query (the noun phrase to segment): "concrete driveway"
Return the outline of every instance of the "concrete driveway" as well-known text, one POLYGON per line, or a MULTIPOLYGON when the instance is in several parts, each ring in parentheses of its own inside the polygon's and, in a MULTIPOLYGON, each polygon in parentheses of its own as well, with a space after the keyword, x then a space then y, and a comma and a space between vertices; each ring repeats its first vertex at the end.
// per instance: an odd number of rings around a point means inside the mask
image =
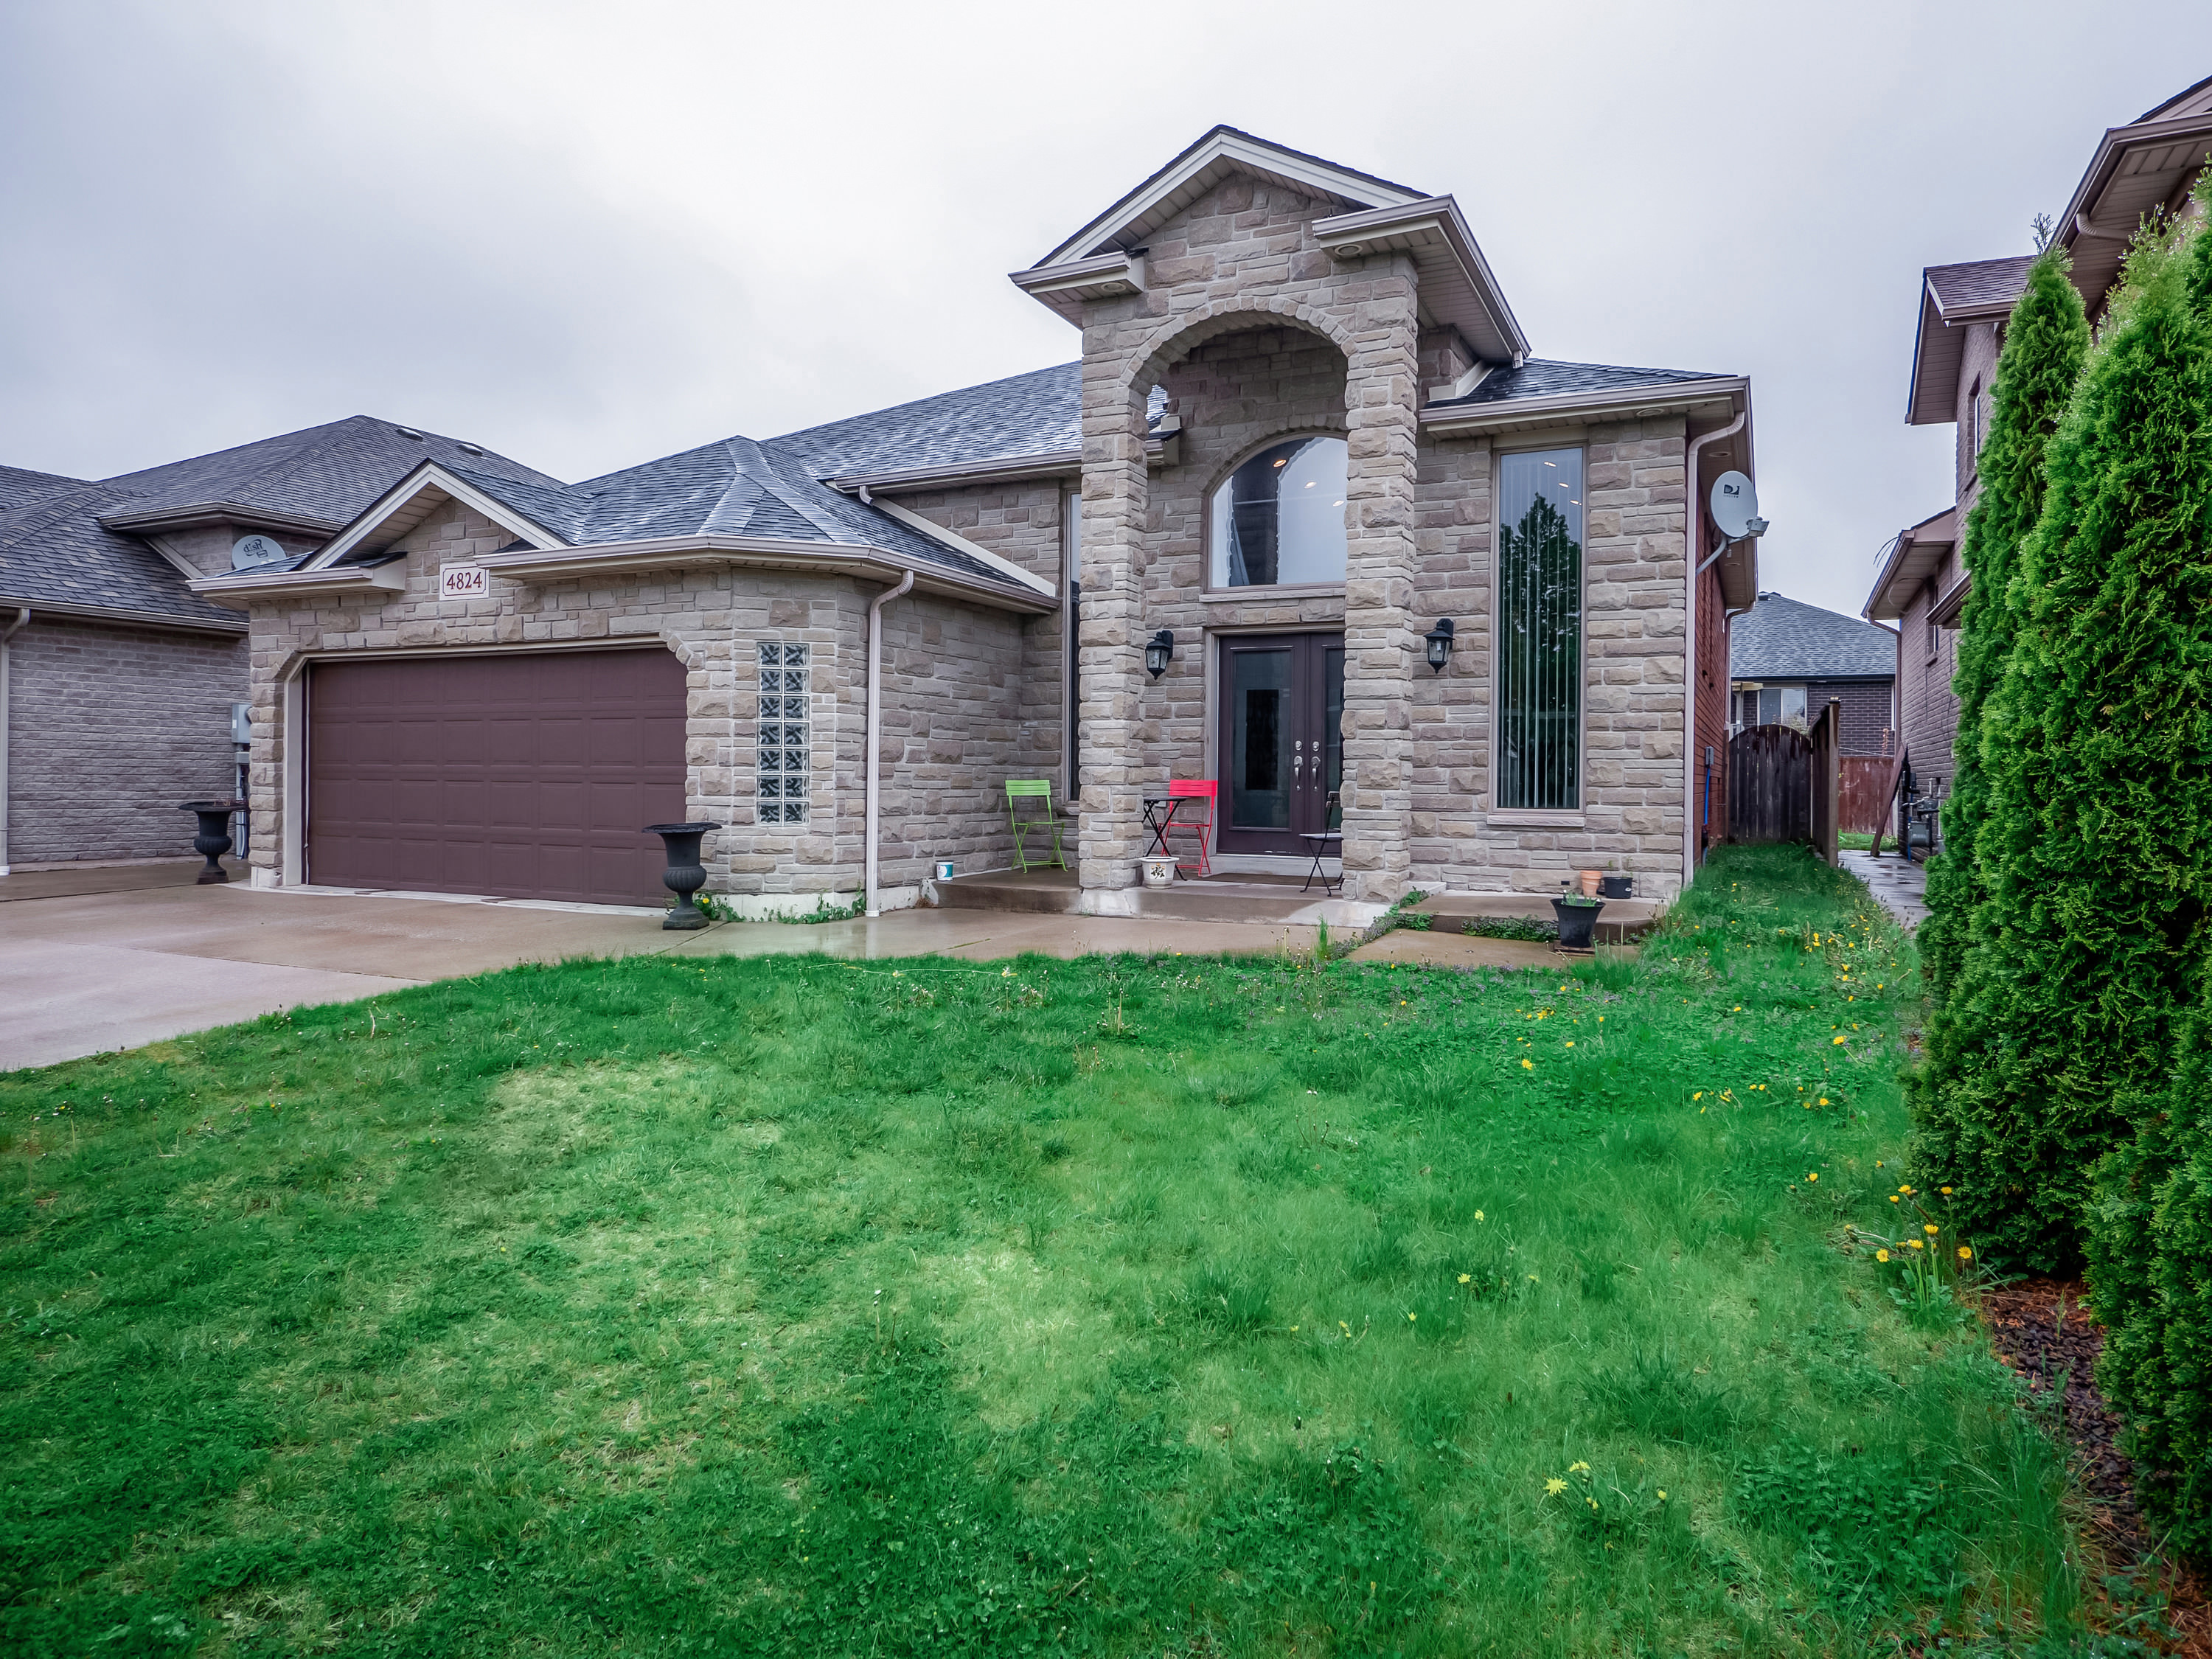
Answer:
MULTIPOLYGON (((936 954, 982 960, 1034 951, 1060 957, 1122 951, 1250 951, 1311 948, 1311 927, 951 910, 897 911, 878 921, 808 925, 724 924, 693 934, 663 932, 656 912, 495 901, 177 885, 175 875, 144 875, 167 884, 70 893, 54 872, 0 880, 0 890, 37 879, 36 893, 0 903, 0 1072, 135 1046, 291 1006, 356 999, 428 981, 535 962, 665 952, 749 956, 821 952, 853 958, 936 954)), ((121 878, 87 870, 74 885, 112 888, 121 878)))

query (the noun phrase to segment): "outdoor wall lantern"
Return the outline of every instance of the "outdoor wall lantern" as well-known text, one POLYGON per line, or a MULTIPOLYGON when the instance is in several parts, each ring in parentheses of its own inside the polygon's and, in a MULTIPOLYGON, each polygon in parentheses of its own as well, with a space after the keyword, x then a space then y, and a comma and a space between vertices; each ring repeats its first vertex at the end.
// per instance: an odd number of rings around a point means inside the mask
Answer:
POLYGON ((1165 672, 1174 654, 1174 635, 1170 630, 1162 628, 1145 646, 1146 667, 1155 681, 1165 672))
POLYGON ((1424 636, 1426 641, 1425 659, 1434 672, 1441 672, 1453 650, 1455 625, 1451 618, 1443 618, 1424 636))

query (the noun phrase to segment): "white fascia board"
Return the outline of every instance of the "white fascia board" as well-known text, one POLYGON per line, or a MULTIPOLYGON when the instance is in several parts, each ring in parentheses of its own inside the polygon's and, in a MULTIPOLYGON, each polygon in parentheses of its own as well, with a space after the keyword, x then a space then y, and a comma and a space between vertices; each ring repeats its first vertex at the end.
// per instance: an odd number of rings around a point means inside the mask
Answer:
POLYGON ((1686 409, 1748 398, 1748 382, 1741 376, 1634 386, 1601 394, 1574 392, 1462 407, 1431 405, 1420 411, 1420 428, 1437 436, 1469 434, 1527 426, 1595 422, 1634 415, 1686 409))
POLYGON ((146 535, 156 531, 200 528, 223 523, 250 525, 260 528, 289 531, 301 535, 325 536, 341 527, 337 522, 309 515, 270 510, 220 500, 186 505, 100 514, 98 520, 104 527, 120 532, 146 535))
POLYGON ((0 593, 0 611, 28 611, 31 623, 47 617, 108 622, 179 631, 216 634, 234 636, 246 633, 249 624, 242 620, 184 617, 160 611, 56 601, 0 593))
POLYGON ((425 461, 372 505, 319 554, 307 569, 318 570, 331 566, 365 539, 380 524, 428 489, 434 489, 488 518, 519 538, 536 542, 541 548, 566 546, 564 540, 432 461, 425 461))
POLYGON ((199 579, 186 584, 191 591, 213 603, 245 609, 258 602, 277 600, 306 594, 393 593, 404 591, 406 580, 403 561, 395 560, 383 566, 319 567, 265 574, 244 574, 199 579))
POLYGON ((652 569, 676 569, 723 564, 759 568, 808 571, 892 583, 911 570, 918 589, 1013 611, 1040 613, 1058 608, 1057 594, 982 580, 860 544, 831 544, 795 539, 717 536, 690 536, 488 555, 474 562, 491 574, 539 584, 652 569))
POLYGON ((1437 403, 1457 400, 1471 394, 1500 365, 1486 362, 1478 362, 1450 384, 1440 384, 1428 388, 1427 403, 1437 403))
POLYGON ((1006 575, 1010 579, 1056 601, 1058 589, 1017 564, 889 500, 871 502, 872 506, 917 532, 1006 575))
POLYGON ((1145 264, 1140 257, 1118 252, 1094 258, 1009 273, 1011 282, 1035 297, 1072 290, 1089 299, 1143 292, 1146 286, 1145 264))
POLYGON ((1308 186, 1318 193, 1382 206, 1401 205, 1422 199, 1418 196, 1234 133, 1220 132, 1212 135, 1099 216, 1039 262, 1041 269, 1085 256, 1089 249, 1114 238, 1211 167, 1224 161, 1308 186))

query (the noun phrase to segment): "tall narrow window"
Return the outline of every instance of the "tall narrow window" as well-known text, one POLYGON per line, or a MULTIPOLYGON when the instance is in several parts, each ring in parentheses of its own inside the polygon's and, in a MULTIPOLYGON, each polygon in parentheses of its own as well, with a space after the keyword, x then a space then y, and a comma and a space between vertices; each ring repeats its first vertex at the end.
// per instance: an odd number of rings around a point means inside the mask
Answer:
POLYGON ((1580 807, 1583 506, 1582 450, 1507 453, 1499 458, 1498 726, 1497 804, 1506 809, 1572 810, 1580 807))
POLYGON ((758 647, 759 709, 757 768, 758 823, 800 823, 807 821, 811 777, 809 730, 810 665, 808 645, 762 642, 758 647))

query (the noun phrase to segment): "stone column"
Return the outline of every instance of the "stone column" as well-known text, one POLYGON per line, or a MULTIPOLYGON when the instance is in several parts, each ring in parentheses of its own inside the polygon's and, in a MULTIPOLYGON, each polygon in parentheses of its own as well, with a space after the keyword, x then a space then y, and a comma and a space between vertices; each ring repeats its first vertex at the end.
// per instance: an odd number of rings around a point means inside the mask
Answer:
POLYGON ((1353 302, 1347 369, 1348 468, 1342 851, 1347 896, 1386 903, 1404 891, 1411 864, 1410 679, 1423 647, 1413 609, 1419 388, 1416 278, 1409 258, 1395 255, 1370 258, 1344 296, 1353 302))
MULTIPOLYGON (((1135 885, 1142 850, 1141 792, 1145 774, 1141 742, 1144 617, 1140 583, 1147 484, 1141 393, 1125 385, 1126 359, 1114 349, 1115 325, 1099 323, 1087 329, 1083 376, 1083 495, 1079 578, 1082 586, 1077 681, 1080 750, 1079 881, 1085 892, 1110 893, 1135 885)), ((1086 901, 1104 914, 1118 913, 1115 899, 1086 901)))

